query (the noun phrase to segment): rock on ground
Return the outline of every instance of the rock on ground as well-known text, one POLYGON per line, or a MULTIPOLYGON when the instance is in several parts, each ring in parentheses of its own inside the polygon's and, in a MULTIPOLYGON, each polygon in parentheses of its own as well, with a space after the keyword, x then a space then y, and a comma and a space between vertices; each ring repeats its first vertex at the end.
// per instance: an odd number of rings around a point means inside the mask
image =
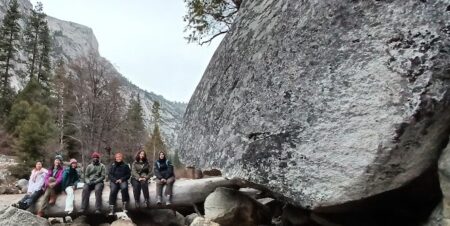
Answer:
POLYGON ((141 209, 135 214, 137 215, 130 216, 136 224, 140 225, 146 223, 146 224, 164 226, 184 226, 185 224, 185 217, 176 211, 171 209, 141 209))
POLYGON ((193 213, 191 214, 190 214, 186 216, 185 217, 185 225, 191 225, 191 224, 194 220, 195 218, 200 217, 197 213, 193 213))
POLYGON ((196 217, 190 225, 191 226, 221 226, 221 225, 210 220, 200 217, 196 217))
POLYGON ((268 208, 252 198, 236 190, 225 188, 218 188, 207 197, 204 203, 205 214, 205 218, 215 222, 223 226, 230 226, 234 225, 249 226, 267 224, 271 222, 271 214, 268 208))
POLYGON ((24 179, 21 179, 17 181, 16 186, 21 190, 25 189, 25 192, 28 186, 28 180, 24 179))
POLYGON ((437 206, 430 216, 427 222, 421 226, 446 226, 450 225, 450 221, 445 222, 443 218, 443 211, 442 204, 441 204, 437 206))
POLYGON ((215 53, 188 105, 179 137, 180 158, 184 163, 205 169, 217 168, 228 177, 239 177, 264 186, 284 196, 297 205, 312 209, 332 206, 368 197, 403 186, 426 170, 437 160, 441 145, 447 138, 450 121, 450 73, 450 17, 448 0, 358 1, 348 0, 336 1, 312 0, 308 1, 270 0, 244 1, 235 23, 215 53))
POLYGON ((32 226, 43 226, 50 225, 47 219, 39 217, 27 211, 21 210, 20 209, 9 206, 0 206, 0 225, 17 226, 25 226, 23 225, 32 226))
POLYGON ((136 224, 135 224, 130 220, 126 220, 121 219, 117 220, 113 222, 112 222, 111 226, 136 226, 136 224))

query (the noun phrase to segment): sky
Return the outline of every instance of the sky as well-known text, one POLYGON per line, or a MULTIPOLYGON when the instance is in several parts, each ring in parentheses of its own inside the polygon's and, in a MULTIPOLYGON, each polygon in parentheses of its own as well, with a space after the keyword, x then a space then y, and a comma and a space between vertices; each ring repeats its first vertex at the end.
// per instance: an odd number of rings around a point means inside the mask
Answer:
MULTIPOLYGON (((59 0, 41 0, 44 6, 44 12, 59 19, 75 22, 92 28, 98 40, 100 54, 110 60, 123 75, 142 89, 164 96, 168 100, 175 101, 188 102, 222 37, 219 38, 209 45, 188 44, 184 38, 188 34, 183 32, 185 25, 182 18, 186 11, 183 0, 59 0)), ((33 4, 37 1, 32 0, 33 4)))

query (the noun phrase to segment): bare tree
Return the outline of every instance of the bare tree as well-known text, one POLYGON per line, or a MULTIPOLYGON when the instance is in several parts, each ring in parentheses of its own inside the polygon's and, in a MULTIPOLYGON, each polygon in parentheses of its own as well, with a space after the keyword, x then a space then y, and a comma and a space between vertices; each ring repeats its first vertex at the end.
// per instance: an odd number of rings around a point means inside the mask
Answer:
MULTIPOLYGON (((123 116, 123 99, 120 94, 120 81, 118 81, 110 65, 95 53, 91 53, 87 56, 76 60, 70 65, 70 69, 74 74, 72 80, 74 88, 73 93, 74 100, 72 104, 74 110, 73 123, 78 128, 78 137, 84 149, 102 151, 102 146, 105 146, 118 135, 114 131, 121 123, 123 116)), ((86 153, 82 153, 82 158, 85 158, 86 153)))

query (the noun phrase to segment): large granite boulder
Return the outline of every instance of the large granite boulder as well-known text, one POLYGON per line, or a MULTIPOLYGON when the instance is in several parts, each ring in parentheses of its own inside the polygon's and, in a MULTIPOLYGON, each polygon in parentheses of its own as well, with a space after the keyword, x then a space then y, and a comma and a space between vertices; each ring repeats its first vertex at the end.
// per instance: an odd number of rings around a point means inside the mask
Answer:
POLYGON ((391 0, 387 1, 321 0, 296 1, 290 0, 260 0, 256 1, 244 1, 236 22, 214 55, 189 103, 179 137, 180 155, 184 163, 206 169, 217 168, 226 176, 243 178, 264 186, 288 198, 296 204, 313 209, 335 205, 367 197, 400 187, 425 171, 438 157, 440 147, 447 138, 450 125, 449 91, 450 85, 450 6, 447 0, 391 0))

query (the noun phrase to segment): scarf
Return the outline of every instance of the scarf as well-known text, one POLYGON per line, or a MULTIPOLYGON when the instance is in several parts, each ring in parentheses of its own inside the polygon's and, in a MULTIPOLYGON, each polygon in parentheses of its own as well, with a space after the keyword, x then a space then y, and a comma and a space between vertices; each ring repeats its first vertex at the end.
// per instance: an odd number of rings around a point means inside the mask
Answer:
POLYGON ((37 170, 36 168, 32 170, 32 172, 31 177, 30 177, 33 182, 36 182, 37 177, 41 174, 46 173, 44 168, 42 168, 39 170, 37 170))

